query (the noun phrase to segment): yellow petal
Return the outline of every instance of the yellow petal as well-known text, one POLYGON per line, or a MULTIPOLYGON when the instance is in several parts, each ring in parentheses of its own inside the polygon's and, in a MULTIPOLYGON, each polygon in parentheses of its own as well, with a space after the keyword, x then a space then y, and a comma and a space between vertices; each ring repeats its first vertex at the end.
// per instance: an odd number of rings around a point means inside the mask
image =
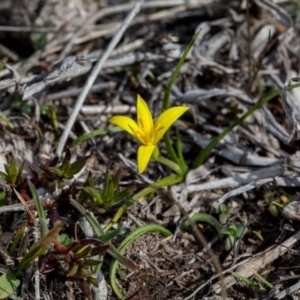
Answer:
POLYGON ((190 108, 188 107, 183 106, 179 106, 177 107, 173 107, 168 109, 161 114, 157 119, 154 124, 155 136, 154 144, 155 144, 162 138, 165 133, 174 122, 184 113, 190 108))
POLYGON ((137 155, 138 169, 139 173, 143 173, 146 168, 148 164, 155 147, 154 145, 145 146, 143 145, 138 148, 138 157, 137 155))
POLYGON ((122 128, 134 137, 139 140, 136 134, 136 132, 138 132, 139 131, 137 123, 132 119, 126 116, 113 116, 113 117, 109 119, 109 122, 122 128))
POLYGON ((148 135, 151 135, 153 131, 153 119, 150 111, 147 104, 142 98, 140 95, 137 95, 137 123, 141 131, 148 135))

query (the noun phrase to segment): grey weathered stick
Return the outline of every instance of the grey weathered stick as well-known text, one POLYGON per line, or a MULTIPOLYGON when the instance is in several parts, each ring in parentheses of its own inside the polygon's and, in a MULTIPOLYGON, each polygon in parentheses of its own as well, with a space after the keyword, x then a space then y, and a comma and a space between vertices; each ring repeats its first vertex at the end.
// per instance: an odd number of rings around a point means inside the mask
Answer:
POLYGON ((237 188, 243 185, 248 184, 252 182, 256 182, 262 179, 271 178, 278 176, 282 176, 285 168, 281 165, 276 165, 270 167, 264 168, 254 171, 241 174, 235 174, 230 177, 203 183, 199 184, 192 184, 187 186, 188 193, 192 193, 207 190, 219 189, 224 188, 237 188))
MULTIPOLYGON (((300 231, 299 231, 284 242, 278 245, 273 246, 264 251, 261 255, 255 257, 255 258, 251 259, 246 263, 238 267, 235 271, 237 273, 244 277, 249 278, 254 274, 254 271, 258 271, 264 267, 265 265, 269 264, 289 250, 292 246, 300 240, 300 231)), ((237 280, 234 276, 230 275, 224 279, 226 288, 228 288, 235 284, 237 280)), ((212 286, 213 293, 219 294, 221 291, 221 287, 220 283, 217 283, 212 286)))
POLYGON ((275 299, 281 299, 288 295, 292 294, 291 293, 300 289, 300 279, 297 283, 291 286, 290 286, 284 290, 280 292, 275 295, 274 296, 275 299))
POLYGON ((74 123, 88 93, 93 84, 102 68, 103 65, 108 58, 110 54, 122 37, 129 25, 132 20, 139 11, 143 0, 137 0, 133 8, 130 12, 126 17, 123 23, 120 28, 116 34, 110 42, 107 48, 95 66, 92 72, 88 78, 84 87, 78 98, 73 111, 68 121, 65 129, 59 141, 58 148, 57 147, 56 155, 60 157, 68 137, 70 131, 74 123))
POLYGON ((253 181, 249 183, 245 185, 244 185, 226 193, 220 198, 215 202, 213 204, 214 207, 217 208, 227 199, 234 196, 245 193, 246 192, 255 188, 256 188, 256 185, 254 181, 253 181))

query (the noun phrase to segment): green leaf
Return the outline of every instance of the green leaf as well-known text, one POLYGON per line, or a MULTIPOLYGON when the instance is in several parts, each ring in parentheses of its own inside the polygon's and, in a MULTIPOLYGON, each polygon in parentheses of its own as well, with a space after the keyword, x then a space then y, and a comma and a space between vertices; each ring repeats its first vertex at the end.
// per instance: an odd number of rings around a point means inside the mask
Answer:
POLYGON ((128 187, 123 190, 116 193, 115 194, 113 197, 113 202, 116 203, 126 198, 127 198, 135 191, 136 187, 137 186, 133 185, 128 187))
POLYGON ((227 228, 230 233, 230 235, 232 235, 234 237, 238 236, 237 235, 237 228, 235 224, 231 224, 233 225, 229 225, 227 228))
POLYGON ((85 165, 87 160, 89 157, 90 156, 86 156, 79 159, 70 165, 67 171, 65 172, 64 177, 68 179, 69 179, 73 178, 73 176, 81 171, 85 165))
POLYGON ((185 162, 183 155, 182 145, 180 133, 178 128, 176 128, 176 147, 179 163, 180 168, 181 168, 183 174, 186 174, 188 170, 188 168, 185 162))
POLYGON ((103 201, 106 202, 112 199, 112 198, 114 194, 114 186, 112 180, 111 174, 108 172, 107 172, 105 177, 105 181, 104 190, 102 194, 103 201))
POLYGON ((57 221, 54 226, 45 237, 44 237, 39 241, 37 243, 33 244, 29 251, 27 252, 21 260, 17 268, 17 274, 18 274, 22 271, 26 270, 31 262, 38 257, 48 250, 52 243, 52 242, 56 237, 59 233, 63 226, 63 224, 61 221, 57 221))
POLYGON ((0 207, 6 205, 7 195, 6 191, 2 190, 1 192, 0 190, 0 207))
POLYGON ((101 236, 101 241, 105 244, 109 242, 118 235, 119 235, 122 230, 123 230, 123 226, 122 225, 117 228, 117 229, 105 234, 101 236))
POLYGON ((52 176, 50 177, 54 179, 61 178, 62 178, 64 173, 65 172, 61 170, 57 167, 51 167, 45 166, 41 166, 42 169, 46 174, 52 176))
POLYGON ((27 223, 23 223, 18 229, 15 235, 11 246, 9 250, 9 253, 12 257, 15 251, 15 250, 21 241, 25 233, 26 229, 28 225, 27 223))
MULTIPOLYGON (((100 205, 104 202, 103 201, 101 194, 94 188, 90 187, 84 187, 83 190, 84 194, 85 192, 87 197, 88 195, 94 204, 95 201, 93 200, 96 199, 96 203, 99 205, 100 205)), ((81 199, 84 201, 84 199, 82 199, 85 195, 83 194, 84 195, 79 198, 81 199)))
POLYGON ((78 264, 74 264, 71 268, 67 275, 66 276, 66 277, 73 276, 76 274, 79 268, 79 265, 78 264))
POLYGON ((93 248, 90 254, 91 257, 98 255, 102 255, 111 247, 108 245, 100 245, 102 246, 98 246, 94 248, 93 248))
POLYGON ((152 193, 158 189, 159 188, 161 188, 179 183, 180 183, 184 180, 183 176, 173 175, 169 175, 171 176, 166 177, 143 189, 137 193, 128 201, 119 208, 117 212, 114 216, 110 223, 106 226, 105 231, 109 230, 113 224, 117 223, 118 221, 121 217, 126 211, 129 207, 141 198, 152 193))
POLYGON ((112 177, 112 182, 115 189, 117 189, 119 185, 121 178, 121 170, 120 170, 113 176, 112 177))
POLYGON ((246 226, 245 228, 245 226, 241 224, 237 224, 235 225, 236 229, 236 237, 240 238, 240 237, 244 236, 247 232, 248 230, 246 226))
POLYGON ((37 209, 37 211, 41 226, 41 236, 43 237, 47 235, 49 231, 46 220, 46 218, 44 210, 39 198, 38 194, 35 188, 31 182, 32 181, 28 180, 28 185, 30 189, 33 199, 37 209))
MULTIPOLYGON (((94 232, 95 236, 101 240, 102 241, 101 237, 104 235, 104 232, 97 220, 93 215, 89 212, 80 204, 74 200, 71 199, 70 203, 73 206, 85 217, 90 224, 94 232)), ((131 260, 121 255, 117 249, 110 243, 108 243, 109 247, 107 251, 111 256, 117 260, 122 264, 128 268, 132 270, 137 270, 138 266, 131 260)))
POLYGON ((181 68, 185 61, 192 47, 199 35, 200 31, 199 31, 195 33, 192 39, 185 50, 178 63, 174 71, 166 88, 163 100, 162 111, 167 110, 169 106, 169 101, 171 93, 172 88, 180 72, 181 68))
POLYGON ((0 276, 0 299, 5 299, 9 297, 19 286, 21 282, 16 276, 13 272, 10 271, 0 276))
POLYGON ((13 108, 17 109, 23 113, 29 115, 31 111, 31 107, 28 105, 28 101, 26 100, 21 99, 19 96, 15 96, 11 103, 11 108, 13 108))
POLYGON ((221 203, 219 207, 221 213, 225 214, 229 213, 230 209, 230 208, 223 203, 221 203))
POLYGON ((14 185, 16 181, 17 173, 16 161, 14 157, 13 157, 9 165, 5 165, 5 169, 9 177, 9 183, 12 183, 14 185))
POLYGON ((274 288, 274 285, 267 280, 254 270, 253 271, 254 275, 263 283, 269 288, 272 289, 274 288))
POLYGON ((50 120, 50 124, 51 123, 56 133, 58 130, 58 123, 57 116, 56 112, 55 107, 53 104, 49 104, 47 105, 43 105, 41 111, 42 109, 42 114, 47 116, 50 120))
POLYGON ((88 176, 84 185, 85 186, 93 188, 95 188, 94 178, 91 172, 89 170, 88 176))
POLYGON ((10 180, 8 174, 1 171, 0 172, 0 176, 4 179, 6 183, 10 183, 10 180))
POLYGON ((56 156, 46 165, 49 167, 55 167, 57 164, 59 160, 58 156, 56 156))
MULTIPOLYGON (((259 102, 252 107, 239 118, 235 121, 229 126, 218 136, 211 141, 199 154, 194 160, 192 164, 192 168, 196 168, 203 164, 203 163, 207 158, 210 154, 212 150, 216 147, 223 138, 232 131, 235 127, 239 125, 249 116, 253 114, 253 113, 264 105, 282 92, 282 90, 278 90, 280 91, 273 92, 264 98, 259 102)), ((296 87, 300 87, 300 84, 296 84, 291 86, 287 89, 289 90, 296 87)))
POLYGON ((235 242, 235 237, 231 235, 228 235, 225 240, 225 250, 228 251, 234 246, 235 242))
POLYGON ((228 214, 226 213, 221 213, 219 216, 219 220, 221 224, 225 224, 226 223, 228 218, 228 214))
POLYGON ((120 268, 118 268, 117 271, 117 273, 121 279, 126 280, 127 276, 126 271, 124 269, 120 268))
POLYGON ((63 161, 61 166, 60 167, 61 170, 63 171, 67 171, 70 165, 71 156, 71 152, 69 147, 67 146, 65 149, 65 153, 63 161))
POLYGON ((15 183, 17 184, 21 182, 23 172, 25 164, 25 161, 23 161, 20 166, 17 172, 15 183))
POLYGON ((254 287, 258 287, 258 284, 251 280, 243 276, 238 273, 231 271, 229 271, 233 276, 242 281, 254 287))
POLYGON ((17 269, 17 273, 18 275, 21 271, 25 271, 29 266, 38 256, 43 254, 45 252, 40 250, 44 249, 42 248, 44 247, 40 244, 38 244, 38 245, 25 254, 25 255, 20 262, 17 269))
MULTIPOLYGON (((185 50, 176 67, 174 71, 166 88, 164 95, 162 107, 162 112, 168 109, 169 105, 169 101, 171 93, 172 88, 180 72, 182 66, 192 47, 199 35, 200 31, 196 32, 198 33, 195 33, 192 39, 189 44, 185 50)), ((180 158, 178 158, 174 149, 172 145, 171 139, 169 134, 168 130, 164 136, 164 139, 166 146, 168 154, 172 160, 176 163, 181 166, 180 163, 180 158)), ((182 170, 184 174, 184 172, 186 170, 182 170)))
POLYGON ((79 144, 87 140, 100 135, 105 135, 109 133, 111 133, 120 132, 124 130, 117 126, 115 127, 110 127, 107 129, 98 129, 85 134, 76 139, 71 143, 70 147, 73 148, 79 144))
POLYGON ((46 46, 48 38, 46 33, 39 33, 34 32, 30 33, 30 38, 34 48, 37 51, 42 49, 46 46))
POLYGON ((57 238, 58 242, 65 246, 66 246, 72 243, 73 241, 74 240, 67 235, 68 234, 61 234, 57 236, 57 238))
POLYGON ((219 232, 219 234, 224 235, 231 235, 231 232, 226 228, 221 228, 219 232))
POLYGON ((99 260, 85 259, 84 261, 84 265, 87 266, 95 266, 101 264, 101 262, 103 261, 99 260))
POLYGON ((74 260, 78 260, 88 256, 90 255, 92 248, 92 246, 90 245, 86 245, 80 248, 80 249, 76 251, 73 257, 74 260))

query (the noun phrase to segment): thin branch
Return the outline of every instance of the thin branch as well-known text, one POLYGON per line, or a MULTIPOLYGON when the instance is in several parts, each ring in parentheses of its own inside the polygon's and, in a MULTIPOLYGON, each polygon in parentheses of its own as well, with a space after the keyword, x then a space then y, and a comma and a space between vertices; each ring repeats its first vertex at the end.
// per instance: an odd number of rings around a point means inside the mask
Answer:
POLYGON ((143 0, 137 0, 133 8, 130 12, 126 17, 123 23, 120 28, 116 34, 110 42, 107 48, 95 66, 92 72, 88 78, 84 87, 78 98, 73 111, 66 125, 66 127, 59 141, 57 149, 56 155, 60 157, 72 127, 74 123, 88 93, 96 79, 104 64, 107 59, 122 37, 130 23, 139 11, 143 0))

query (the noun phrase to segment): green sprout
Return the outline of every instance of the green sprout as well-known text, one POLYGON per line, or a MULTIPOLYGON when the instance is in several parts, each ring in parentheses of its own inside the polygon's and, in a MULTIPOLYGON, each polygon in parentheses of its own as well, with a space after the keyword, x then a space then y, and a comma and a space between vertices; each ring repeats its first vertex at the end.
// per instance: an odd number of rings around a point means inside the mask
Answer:
POLYGON ((244 225, 240 224, 229 224, 224 227, 212 216, 208 214, 202 213, 198 213, 193 216, 188 220, 184 221, 181 226, 181 229, 184 230, 189 226, 191 225, 191 222, 204 222, 209 224, 214 227, 218 234, 221 239, 225 239, 224 246, 225 250, 227 251, 231 250, 234 246, 237 240, 237 239, 241 238, 247 233, 247 229, 244 225))

